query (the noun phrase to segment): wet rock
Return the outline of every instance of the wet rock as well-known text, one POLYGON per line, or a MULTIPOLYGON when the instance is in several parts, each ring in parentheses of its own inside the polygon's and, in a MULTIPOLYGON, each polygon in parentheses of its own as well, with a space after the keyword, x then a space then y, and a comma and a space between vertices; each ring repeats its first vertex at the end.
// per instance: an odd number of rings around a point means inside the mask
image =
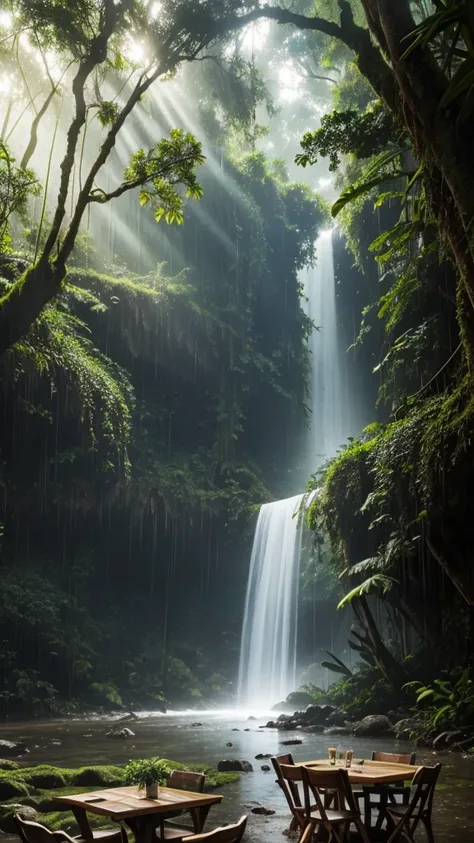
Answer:
POLYGON ((266 772, 271 770, 271 767, 268 765, 261 765, 261 770, 266 772))
POLYGON ((246 719, 249 721, 255 721, 257 718, 254 716, 250 716, 246 719))
POLYGON ((232 731, 235 732, 241 731, 237 728, 233 728, 232 731))
POLYGON ((254 757, 257 760, 262 760, 266 759, 271 758, 271 754, 266 754, 260 753, 254 757))
POLYGON ((242 731, 246 732, 250 732, 251 730, 248 728, 246 728, 242 731))
POLYGON ((274 815, 276 812, 272 809, 262 805, 257 805, 250 810, 254 814, 267 816, 274 815))
POLYGON ((0 740, 0 754, 10 756, 17 756, 22 754, 27 751, 26 745, 22 742, 13 742, 6 740, 0 740))
POLYGON ((203 723, 199 721, 198 721, 191 724, 191 728, 203 727, 203 723))
POLYGON ((302 727, 302 731, 306 733, 321 733, 325 731, 325 727, 322 725, 311 725, 309 726, 304 726, 302 727))
POLYGON ((395 734, 391 723, 387 716, 383 715, 370 715, 362 719, 356 727, 355 732, 356 736, 367 737, 376 737, 386 735, 395 734))
POLYGON ((39 821, 38 813, 33 807, 25 805, 13 803, 9 803, 8 805, 0 806, 0 830, 5 833, 10 834, 16 834, 17 832, 16 826, 14 820, 14 816, 18 815, 23 819, 29 821, 39 821))
POLYGON ((135 722, 139 720, 139 719, 138 715, 133 712, 131 712, 126 715, 122 717, 117 720, 118 723, 131 722, 135 722))
POLYGON ((282 714, 281 713, 277 719, 277 721, 278 723, 283 722, 287 722, 291 720, 292 718, 290 715, 283 713, 282 714))
POLYGON ((305 707, 313 703, 314 699, 310 693, 303 691, 296 691, 289 694, 286 699, 286 702, 293 705, 295 707, 305 707))
POLYGON ((233 746, 232 742, 227 742, 226 744, 226 748, 227 747, 229 748, 233 746))
POLYGON ((276 721, 275 721, 269 720, 265 726, 260 728, 269 728, 274 729, 279 728, 276 721))
POLYGON ((300 739, 290 739, 288 740, 281 741, 282 745, 288 746, 291 745, 298 745, 303 743, 304 742, 300 739))
POLYGON ((106 733, 106 737, 121 739, 127 739, 133 737, 135 737, 135 733, 127 727, 120 729, 113 729, 106 733))
POLYGON ((293 713, 295 706, 291 703, 289 703, 285 700, 278 703, 271 708, 271 711, 280 712, 293 713))
POLYGON ((349 726, 343 726, 339 727, 335 726, 333 727, 329 727, 324 729, 324 734, 329 735, 333 735, 337 736, 338 735, 343 736, 350 735, 354 733, 354 728, 349 726))
POLYGON ((330 715, 326 721, 328 726, 332 726, 341 727, 345 725, 347 717, 343 711, 335 709, 330 715))
POLYGON ((243 760, 230 759, 226 759, 219 762, 217 768, 219 772, 253 772, 253 767, 251 763, 247 761, 243 760))

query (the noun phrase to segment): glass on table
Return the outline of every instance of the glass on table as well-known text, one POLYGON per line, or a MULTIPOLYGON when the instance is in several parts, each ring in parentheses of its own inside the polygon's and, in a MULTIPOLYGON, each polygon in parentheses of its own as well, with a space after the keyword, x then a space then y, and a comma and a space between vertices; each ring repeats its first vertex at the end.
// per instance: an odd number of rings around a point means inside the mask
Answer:
POLYGON ((330 747, 328 750, 329 761, 330 765, 335 765, 336 761, 336 748, 330 747))
POLYGON ((351 750, 346 750, 345 755, 345 764, 346 768, 350 768, 352 764, 353 756, 353 751, 351 750))

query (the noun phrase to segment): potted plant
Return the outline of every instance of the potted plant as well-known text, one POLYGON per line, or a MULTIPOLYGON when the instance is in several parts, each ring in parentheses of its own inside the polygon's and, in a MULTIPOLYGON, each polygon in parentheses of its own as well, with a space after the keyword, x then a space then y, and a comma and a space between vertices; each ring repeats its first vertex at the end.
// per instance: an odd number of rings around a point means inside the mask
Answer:
POLYGON ((125 770, 125 776, 127 784, 133 785, 137 785, 140 790, 145 789, 147 798, 152 799, 158 799, 159 785, 166 783, 169 771, 161 758, 153 758, 130 761, 125 770))

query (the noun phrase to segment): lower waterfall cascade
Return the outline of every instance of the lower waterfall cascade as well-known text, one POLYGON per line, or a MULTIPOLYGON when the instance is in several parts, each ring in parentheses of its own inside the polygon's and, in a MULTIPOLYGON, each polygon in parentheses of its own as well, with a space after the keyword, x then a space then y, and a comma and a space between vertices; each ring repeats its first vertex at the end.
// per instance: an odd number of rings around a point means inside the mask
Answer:
MULTIPOLYGON (((264 504, 260 509, 254 537, 247 588, 240 654, 238 689, 238 705, 251 705, 266 709, 282 700, 295 688, 297 681, 298 590, 303 526, 300 510, 306 495, 300 494, 290 498, 264 504)), ((333 231, 321 233, 316 243, 317 264, 301 272, 306 301, 304 309, 315 325, 308 342, 311 362, 311 422, 305 450, 312 472, 329 459, 353 431, 354 420, 346 382, 343 352, 339 344, 337 326, 336 291, 333 252, 333 231)))

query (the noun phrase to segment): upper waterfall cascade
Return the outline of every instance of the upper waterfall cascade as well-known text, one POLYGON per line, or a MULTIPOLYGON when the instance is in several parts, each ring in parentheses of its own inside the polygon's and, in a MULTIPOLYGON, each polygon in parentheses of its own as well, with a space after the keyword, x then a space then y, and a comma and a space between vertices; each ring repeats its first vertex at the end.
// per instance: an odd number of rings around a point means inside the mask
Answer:
MULTIPOLYGON (((285 698, 297 683, 298 588, 302 537, 302 520, 297 514, 306 495, 301 494, 288 499, 266 504, 261 507, 254 537, 247 590, 241 645, 238 690, 239 704, 267 708, 285 698)), ((305 450, 311 472, 315 470, 327 459, 335 454, 354 429, 353 409, 348 399, 344 360, 337 329, 336 291, 333 254, 332 231, 321 233, 316 244, 317 264, 301 272, 306 300, 306 312, 316 325, 308 341, 312 371, 311 382, 311 423, 305 450)))

